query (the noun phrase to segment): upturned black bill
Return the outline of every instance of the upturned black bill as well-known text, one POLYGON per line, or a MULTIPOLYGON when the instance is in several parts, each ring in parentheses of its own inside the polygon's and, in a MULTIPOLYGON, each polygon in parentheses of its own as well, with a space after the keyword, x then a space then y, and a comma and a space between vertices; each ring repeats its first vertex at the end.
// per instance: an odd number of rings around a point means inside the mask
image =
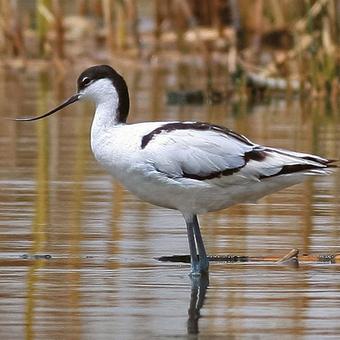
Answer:
POLYGON ((80 96, 79 94, 76 94, 72 96, 67 100, 52 110, 42 115, 33 117, 22 117, 16 118, 13 120, 18 121, 33 121, 41 119, 51 115, 56 112, 73 103, 79 100, 80 96))

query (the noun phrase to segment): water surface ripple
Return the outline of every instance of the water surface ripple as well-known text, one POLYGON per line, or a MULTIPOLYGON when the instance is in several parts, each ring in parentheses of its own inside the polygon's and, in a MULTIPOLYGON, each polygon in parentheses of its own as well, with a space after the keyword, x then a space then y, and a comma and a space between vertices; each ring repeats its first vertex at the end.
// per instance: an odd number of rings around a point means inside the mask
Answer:
MULTIPOLYGON (((271 338, 323 338, 340 336, 340 280, 338 264, 303 264, 298 267, 264 263, 212 263, 209 280, 190 280, 188 264, 158 262, 153 258, 165 255, 188 253, 184 221, 178 213, 148 205, 129 194, 97 165, 90 153, 88 139, 93 107, 81 104, 73 106, 56 116, 38 123, 15 123, 4 120, 0 126, 0 339, 75 339, 143 339, 173 337, 185 338, 189 334, 199 333, 203 336, 271 338)), ((202 231, 209 254, 261 255, 280 256, 297 247, 303 253, 340 253, 339 172, 330 176, 318 177, 265 198, 256 205, 239 205, 227 210, 201 216, 202 231)), ((123 70, 131 87, 132 111, 131 122, 147 120, 203 120, 225 125, 244 134, 259 143, 320 154, 330 158, 338 158, 340 124, 335 113, 319 107, 306 109, 297 102, 274 101, 269 104, 237 109, 228 105, 176 107, 164 104, 165 91, 172 86, 167 76, 123 70), (157 75, 161 87, 157 88, 150 86, 157 75)), ((42 113, 72 93, 75 74, 70 74, 64 85, 54 86, 48 75, 31 75, 22 73, 8 86, 0 86, 0 116, 30 115, 42 113), (14 88, 18 97, 12 104, 6 100, 14 88)))

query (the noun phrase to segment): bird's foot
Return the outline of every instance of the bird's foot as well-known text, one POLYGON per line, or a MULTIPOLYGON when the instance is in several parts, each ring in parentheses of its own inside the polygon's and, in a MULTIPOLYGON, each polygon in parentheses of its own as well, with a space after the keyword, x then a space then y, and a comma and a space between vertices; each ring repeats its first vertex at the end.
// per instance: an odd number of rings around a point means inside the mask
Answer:
POLYGON ((193 277, 208 275, 209 271, 209 261, 206 259, 202 259, 204 260, 201 260, 196 263, 193 264, 192 263, 190 276, 193 277))

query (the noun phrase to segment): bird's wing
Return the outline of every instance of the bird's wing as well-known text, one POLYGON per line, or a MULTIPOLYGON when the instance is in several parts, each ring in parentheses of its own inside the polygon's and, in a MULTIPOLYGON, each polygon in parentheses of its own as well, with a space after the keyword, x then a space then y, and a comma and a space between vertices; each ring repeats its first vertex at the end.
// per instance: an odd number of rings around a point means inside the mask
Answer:
POLYGON ((205 123, 180 122, 163 124, 142 137, 141 146, 143 159, 153 166, 155 170, 162 173, 171 178, 185 178, 202 181, 210 181, 218 185, 226 185, 235 184, 241 181, 259 181, 270 177, 304 171, 319 170, 327 167, 328 161, 316 156, 263 147, 253 143, 245 137, 225 128, 205 123))
POLYGON ((182 177, 200 180, 208 180, 223 176, 228 176, 240 170, 247 162, 249 157, 261 157, 260 153, 262 149, 254 144, 244 137, 224 128, 218 126, 201 123, 182 122, 184 123, 176 123, 166 124, 152 131, 143 137, 141 147, 143 151, 143 157, 159 171, 165 174, 169 177, 182 177))

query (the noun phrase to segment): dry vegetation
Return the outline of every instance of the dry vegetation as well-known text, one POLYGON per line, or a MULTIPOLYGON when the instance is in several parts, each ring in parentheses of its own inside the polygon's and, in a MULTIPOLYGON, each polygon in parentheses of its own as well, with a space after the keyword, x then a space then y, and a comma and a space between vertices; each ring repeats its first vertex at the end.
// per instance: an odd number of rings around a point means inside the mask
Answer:
POLYGON ((0 47, 1 65, 9 67, 25 67, 33 64, 46 65, 53 62, 55 67, 65 71, 76 62, 111 62, 114 57, 137 64, 146 63, 163 68, 178 64, 196 65, 207 70, 208 75, 211 68, 217 66, 224 76, 228 91, 258 94, 265 92, 297 93, 302 96, 328 98, 335 100, 339 92, 340 56, 339 48, 340 32, 340 0, 281 0, 155 0, 151 1, 133 0, 76 0, 71 2, 56 0, 18 0, 14 1, 0 0, 0 47))

